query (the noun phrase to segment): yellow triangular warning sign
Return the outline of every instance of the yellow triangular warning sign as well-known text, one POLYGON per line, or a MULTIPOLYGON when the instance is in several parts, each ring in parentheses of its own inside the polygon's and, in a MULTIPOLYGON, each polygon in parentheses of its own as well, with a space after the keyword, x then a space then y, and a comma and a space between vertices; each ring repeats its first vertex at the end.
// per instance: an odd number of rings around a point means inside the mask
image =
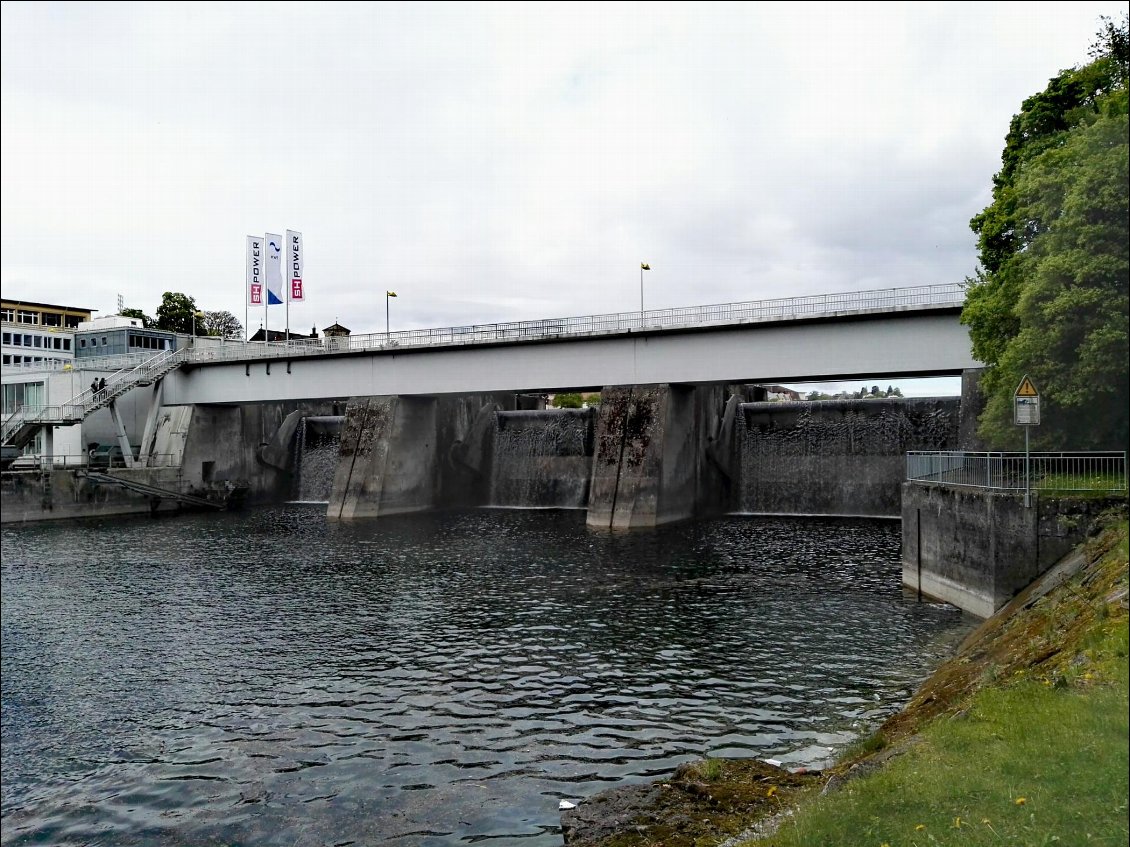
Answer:
POLYGON ((1016 397, 1035 397, 1039 394, 1036 388, 1030 379, 1026 375, 1014 393, 1016 397))

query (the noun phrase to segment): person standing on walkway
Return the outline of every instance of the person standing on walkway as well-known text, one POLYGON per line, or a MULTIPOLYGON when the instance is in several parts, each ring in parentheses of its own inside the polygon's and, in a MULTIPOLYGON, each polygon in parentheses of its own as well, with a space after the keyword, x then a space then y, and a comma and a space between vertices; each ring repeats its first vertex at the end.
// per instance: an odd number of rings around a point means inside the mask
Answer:
POLYGON ((105 392, 106 388, 106 381, 104 377, 100 379, 98 386, 98 391, 100 398, 104 399, 105 392))
POLYGON ((97 379, 93 379, 90 387, 92 396, 92 400, 97 399, 98 390, 98 386, 97 379))

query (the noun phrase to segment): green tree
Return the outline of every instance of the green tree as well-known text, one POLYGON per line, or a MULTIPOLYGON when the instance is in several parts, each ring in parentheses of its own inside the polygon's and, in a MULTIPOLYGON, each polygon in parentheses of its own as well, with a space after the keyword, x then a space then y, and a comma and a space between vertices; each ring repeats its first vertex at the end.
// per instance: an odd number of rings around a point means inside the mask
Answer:
POLYGON ((153 319, 143 313, 140 309, 132 308, 125 308, 120 311, 120 316, 129 317, 140 319, 144 328, 148 328, 152 326, 154 322, 153 319))
POLYGON ((977 235, 981 268, 971 281, 962 320, 969 326, 974 355, 988 366, 981 385, 988 401, 979 426, 982 437, 996 447, 1017 446, 1022 438, 1021 430, 1011 424, 1012 395, 1021 378, 1028 373, 1042 391, 1042 424, 1034 434, 1040 447, 1080 448, 1125 447, 1127 438, 1127 371, 1128 205, 1126 16, 1117 27, 1108 21, 1091 52, 1096 59, 1084 67, 1059 73, 1044 92, 1024 100, 1021 113, 1012 119, 1000 170, 994 179, 993 203, 970 222, 977 235))
POLYGON ((187 334, 193 334, 195 329, 199 334, 199 324, 194 325, 194 317, 197 310, 195 299, 182 293, 164 292, 161 303, 156 312, 157 318, 156 327, 163 330, 187 334))
POLYGON ((231 340, 242 340, 244 336, 243 326, 234 315, 227 311, 204 311, 204 317, 198 320, 197 332, 212 336, 216 336, 231 340))
POLYGON ((554 408, 567 408, 578 409, 582 407, 583 403, 583 396, 579 393, 557 393, 554 398, 554 408))

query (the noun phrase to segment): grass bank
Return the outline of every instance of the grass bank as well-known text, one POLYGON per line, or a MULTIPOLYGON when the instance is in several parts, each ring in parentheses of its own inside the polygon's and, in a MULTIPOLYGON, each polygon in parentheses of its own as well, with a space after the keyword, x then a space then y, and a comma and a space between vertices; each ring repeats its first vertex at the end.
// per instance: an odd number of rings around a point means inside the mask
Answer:
POLYGON ((1128 841, 1128 708, 1128 527, 1124 511, 1103 521, 1101 533, 1056 566, 975 631, 927 681, 908 704, 825 773, 790 773, 756 760, 707 760, 681 766, 670 780, 606 792, 562 816, 565 842, 573 847, 917 847, 992 845, 1126 845, 1128 841))
POLYGON ((1114 520, 1070 562, 973 633, 956 656, 940 668, 904 710, 846 756, 836 768, 827 791, 811 790, 774 821, 774 833, 742 842, 743 847, 929 847, 933 845, 1126 845, 1130 839, 1128 820, 1128 729, 1127 521, 1114 520))

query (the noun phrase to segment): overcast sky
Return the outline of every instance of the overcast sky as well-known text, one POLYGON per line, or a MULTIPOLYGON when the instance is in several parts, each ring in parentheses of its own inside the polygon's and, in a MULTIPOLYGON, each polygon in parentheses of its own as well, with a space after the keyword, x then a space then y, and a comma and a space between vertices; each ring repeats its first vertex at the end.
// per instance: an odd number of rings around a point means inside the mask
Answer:
MULTIPOLYGON (((383 331, 389 289, 392 330, 637 310, 642 260, 646 309, 961 281, 977 268, 970 218, 987 205, 1010 118, 1061 69, 1085 63, 1102 15, 1119 19, 1125 2, 1077 2, 785 3, 122 4, 2 3, 2 281, 4 297, 77 305, 113 314, 118 300, 153 315, 164 291, 185 292, 203 309, 226 310, 245 321, 244 235, 299 230, 305 238, 307 302, 290 306, 289 326, 306 332, 338 321, 357 333, 383 331)), ((287 323, 284 306, 269 312, 272 330, 287 323)), ((253 331, 264 321, 261 306, 246 321, 253 331)))

